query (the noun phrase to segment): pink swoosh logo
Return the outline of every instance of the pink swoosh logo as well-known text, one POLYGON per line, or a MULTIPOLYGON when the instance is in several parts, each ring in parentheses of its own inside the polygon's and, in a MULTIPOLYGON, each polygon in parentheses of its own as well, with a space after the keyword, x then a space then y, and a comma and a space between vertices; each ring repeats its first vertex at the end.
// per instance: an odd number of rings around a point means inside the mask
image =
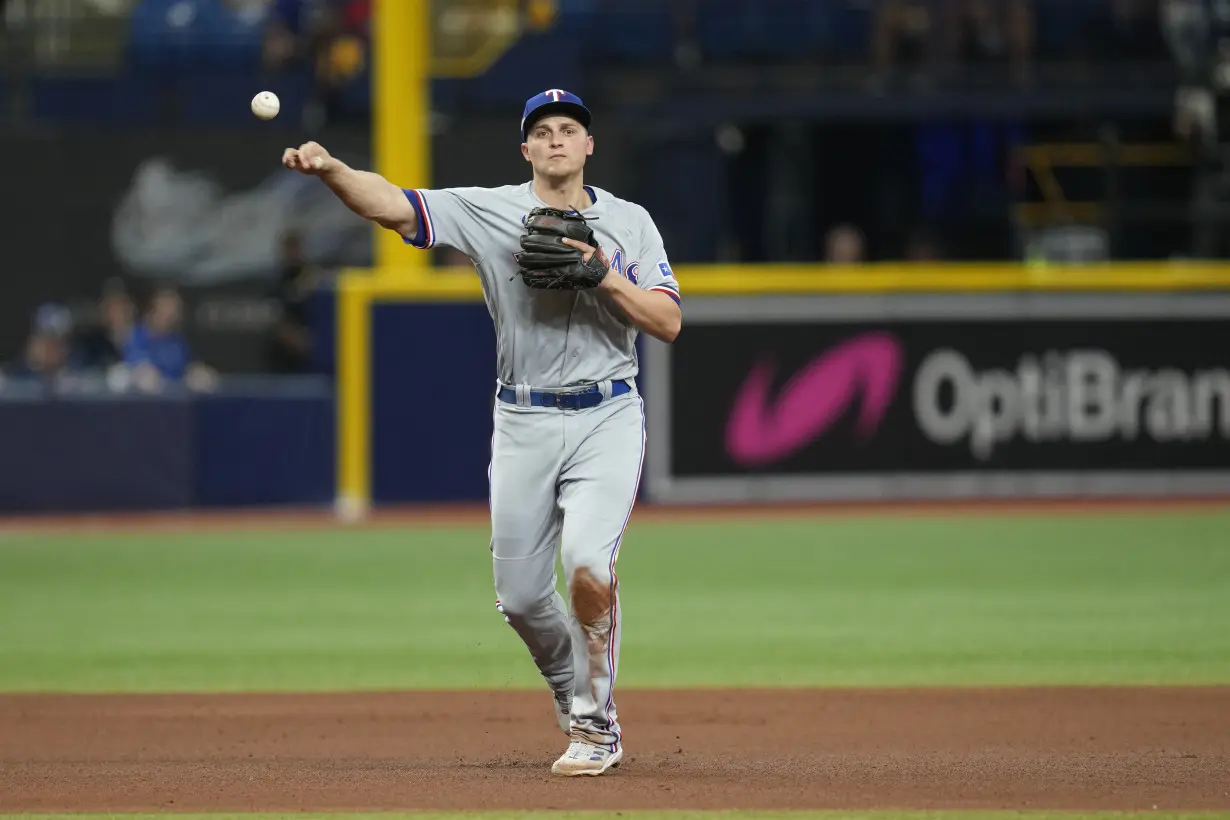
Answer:
POLYGON ((745 380, 735 400, 726 428, 726 447, 733 461, 745 465, 757 465, 779 460, 796 452, 817 438, 839 419, 862 390, 862 400, 857 425, 858 434, 866 438, 877 429, 897 389, 903 355, 899 341, 890 333, 867 333, 852 338, 823 353, 790 378, 772 403, 768 394, 775 368, 771 361, 763 360, 754 367, 745 380))

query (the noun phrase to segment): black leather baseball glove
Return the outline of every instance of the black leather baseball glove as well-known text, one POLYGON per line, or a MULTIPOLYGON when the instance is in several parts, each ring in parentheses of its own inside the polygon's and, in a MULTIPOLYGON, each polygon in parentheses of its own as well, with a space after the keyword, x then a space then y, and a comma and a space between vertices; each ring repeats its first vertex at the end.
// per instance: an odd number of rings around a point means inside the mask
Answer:
POLYGON ((532 210, 524 220, 526 231, 520 238, 522 253, 518 256, 519 274, 528 287, 536 289, 574 290, 596 287, 607 273, 607 264, 600 251, 596 251, 587 263, 583 259, 583 252, 562 242, 562 238, 571 238, 598 249, 598 244, 586 218, 574 211, 565 211, 553 208, 541 207, 532 210))

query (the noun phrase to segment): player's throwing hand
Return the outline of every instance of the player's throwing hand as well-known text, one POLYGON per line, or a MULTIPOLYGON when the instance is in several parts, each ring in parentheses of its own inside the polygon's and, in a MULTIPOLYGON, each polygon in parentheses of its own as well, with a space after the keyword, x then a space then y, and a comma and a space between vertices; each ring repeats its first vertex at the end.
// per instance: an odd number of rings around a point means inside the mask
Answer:
POLYGON ((303 144, 298 148, 288 148, 284 151, 282 162, 285 167, 309 175, 319 175, 329 170, 334 161, 328 151, 317 142, 312 141, 303 144))

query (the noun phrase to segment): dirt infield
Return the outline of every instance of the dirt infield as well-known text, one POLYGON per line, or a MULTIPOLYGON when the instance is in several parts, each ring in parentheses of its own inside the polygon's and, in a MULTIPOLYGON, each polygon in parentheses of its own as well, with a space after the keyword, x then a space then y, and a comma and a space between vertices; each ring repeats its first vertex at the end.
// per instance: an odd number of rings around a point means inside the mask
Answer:
POLYGON ((580 781, 552 777, 548 766, 564 748, 546 692, 215 696, 0 696, 0 811, 247 811, 251 810, 777 808, 1229 809, 1230 805, 1230 688, 1196 688, 624 692, 619 700, 628 756, 623 767, 605 778, 580 781))

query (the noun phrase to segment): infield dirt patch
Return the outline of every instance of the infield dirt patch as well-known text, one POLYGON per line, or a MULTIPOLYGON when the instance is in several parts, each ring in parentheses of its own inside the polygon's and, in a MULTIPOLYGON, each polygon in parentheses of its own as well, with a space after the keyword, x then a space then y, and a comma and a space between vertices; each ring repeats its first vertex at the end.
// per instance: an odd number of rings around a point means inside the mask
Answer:
POLYGON ((247 811, 252 810, 778 808, 1230 809, 1230 688, 1177 688, 942 690, 624 691, 618 700, 628 753, 622 768, 598 780, 551 777, 548 766, 564 750, 547 691, 298 695, 120 696, 0 696, 0 811, 247 811))

